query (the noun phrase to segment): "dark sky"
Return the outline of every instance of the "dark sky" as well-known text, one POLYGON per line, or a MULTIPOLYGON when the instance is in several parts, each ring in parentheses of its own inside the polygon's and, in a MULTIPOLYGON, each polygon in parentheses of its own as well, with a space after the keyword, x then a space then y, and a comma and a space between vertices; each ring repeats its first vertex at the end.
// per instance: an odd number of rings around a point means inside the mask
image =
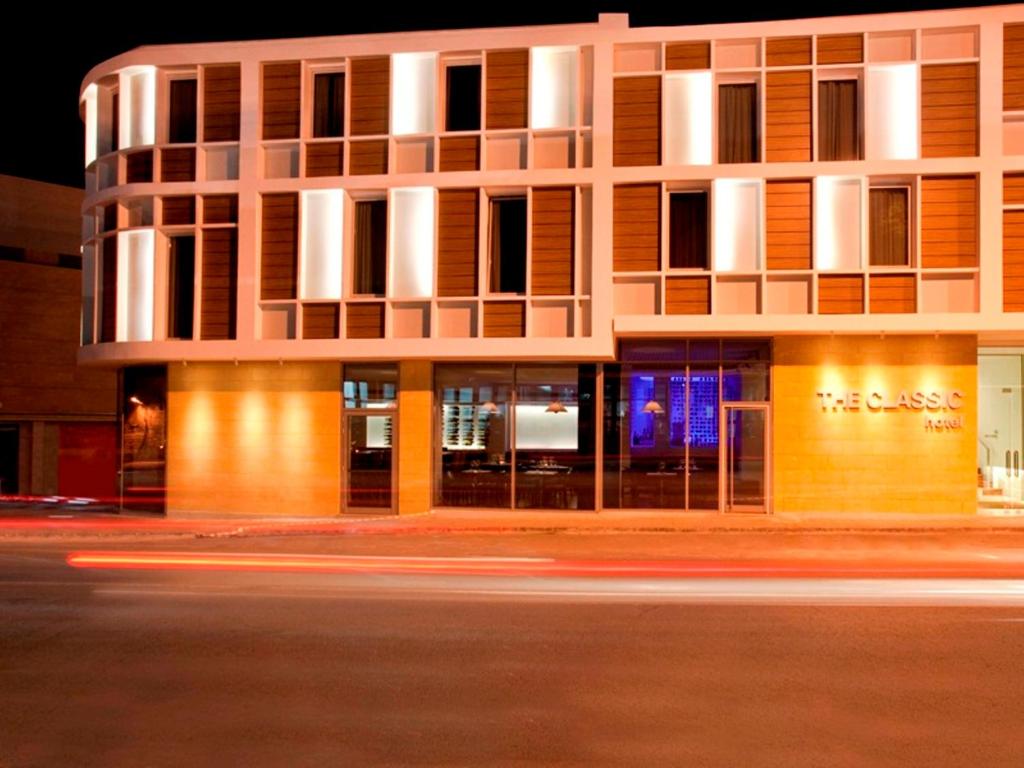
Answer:
POLYGON ((34 2, 35 9, 18 8, 19 22, 8 24, 0 58, 5 73, 0 123, 0 173, 77 186, 83 185, 83 128, 78 115, 78 93, 82 78, 93 65, 139 45, 469 27, 522 25, 596 21, 598 11, 629 12, 633 26, 695 24, 997 4, 931 0, 836 2, 828 4, 766 3, 755 11, 741 9, 744 0, 692 2, 627 3, 550 1, 543 2, 480 3, 476 10, 453 12, 399 10, 392 2, 333 3, 326 12, 306 4, 287 18, 237 2, 221 6, 216 2, 173 4, 126 4, 122 19, 116 16, 122 6, 116 3, 80 4, 80 10, 66 12, 46 3, 34 2), (346 9, 359 8, 358 18, 346 9), (202 25, 196 25, 196 13, 202 17, 202 25))

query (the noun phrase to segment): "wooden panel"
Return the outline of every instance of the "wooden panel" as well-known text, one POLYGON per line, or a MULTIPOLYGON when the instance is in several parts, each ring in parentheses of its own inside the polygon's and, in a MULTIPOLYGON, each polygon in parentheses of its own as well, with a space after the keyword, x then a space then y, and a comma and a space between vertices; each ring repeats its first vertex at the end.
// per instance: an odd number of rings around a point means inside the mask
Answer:
POLYGON ((812 146, 811 134, 812 114, 812 79, 810 70, 790 72, 771 72, 766 74, 766 128, 765 157, 767 162, 802 162, 811 160, 812 146))
POLYGON ((262 69, 262 110, 263 140, 299 138, 300 104, 300 62, 265 63, 262 69))
POLYGON ((845 34, 841 35, 819 36, 817 40, 817 64, 838 64, 859 63, 863 61, 863 34, 845 34))
POLYGON ((903 275, 880 275, 876 274, 870 276, 870 313, 916 313, 916 295, 915 276, 911 274, 903 275))
POLYGON ((766 63, 768 67, 810 65, 812 56, 811 37, 786 37, 784 38, 769 38, 766 42, 766 63))
POLYGON ((614 187, 613 210, 613 268, 614 272, 637 271, 655 271, 660 269, 660 242, 661 186, 656 184, 618 185, 614 187))
POLYGON ((514 129, 527 127, 529 54, 527 49, 505 51, 487 51, 486 56, 486 101, 485 108, 487 129, 514 129))
POLYGON ((1003 71, 1003 109, 1008 111, 1015 110, 1024 110, 1024 24, 1009 24, 1004 26, 1003 71))
POLYGON ((160 177, 162 182, 186 182, 195 181, 196 173, 196 151, 194 147, 184 148, 164 148, 160 154, 160 177))
POLYGON ((483 315, 484 337, 523 337, 525 333, 525 302, 485 302, 483 315))
POLYGON ((231 194, 226 195, 204 195, 203 200, 203 224, 229 224, 238 222, 238 196, 231 194))
POLYGON ((99 335, 99 342, 113 342, 116 338, 117 271, 118 254, 117 239, 116 234, 102 239, 102 250, 99 282, 100 286, 99 335))
POLYGON ((710 69, 710 41, 692 41, 666 44, 665 51, 665 69, 670 70, 685 70, 710 69))
POLYGON ((162 224, 167 226, 190 225, 195 223, 195 197, 191 195, 184 196, 166 197, 162 198, 162 224))
POLYGON ((1020 173, 1005 173, 1003 179, 1003 205, 1011 205, 1024 204, 1024 174, 1020 173))
POLYGON ((354 59, 350 65, 350 128, 352 136, 381 135, 389 133, 390 64, 388 56, 370 58, 354 59))
POLYGON ((1024 211, 1003 211, 1003 310, 1009 312, 1024 312, 1024 211))
POLYGON ((440 171, 474 171, 479 169, 480 145, 480 136, 443 136, 440 138, 439 167, 440 171))
POLYGON ((209 229, 202 232, 202 277, 200 328, 200 338, 204 340, 215 339, 235 339, 237 288, 237 253, 235 229, 209 229))
POLYGON ((532 196, 531 251, 531 293, 535 295, 569 295, 573 294, 574 258, 574 209, 575 187, 559 187, 555 188, 534 188, 532 196))
POLYGON ((639 77, 615 78, 614 86, 613 162, 615 166, 639 166, 658 165, 660 161, 661 119, 661 76, 639 77))
POLYGON ((766 184, 766 242, 767 250, 766 261, 768 269, 812 269, 812 186, 810 180, 768 180, 766 184))
POLYGON ((153 181, 153 150, 145 150, 131 153, 126 156, 126 183, 149 183, 153 181))
POLYGON ((384 304, 380 302, 373 303, 351 303, 346 306, 346 338, 364 338, 375 339, 384 337, 384 304))
POLYGON ((310 177, 337 176, 343 175, 344 142, 334 142, 312 143, 306 145, 306 157, 305 176, 310 177))
POLYGON ((238 141, 240 130, 240 66, 236 64, 203 67, 203 141, 209 142, 220 141, 238 141))
POLYGON ((710 314, 710 277, 667 277, 665 289, 665 312, 670 315, 691 314, 710 314))
POLYGON ((262 196, 262 236, 261 240, 260 297, 264 299, 292 299, 296 298, 298 217, 298 195, 294 193, 266 194, 262 196))
POLYGON ((338 339, 339 331, 340 305, 336 303, 325 303, 323 304, 307 304, 303 306, 302 339, 338 339))
POLYGON ((978 265, 977 196, 977 179, 973 176, 926 176, 921 178, 921 263, 924 268, 944 268, 973 267, 978 265))
POLYGON ((864 310, 864 279, 862 275, 844 275, 828 276, 824 275, 819 277, 818 296, 818 314, 861 314, 864 310))
POLYGON ((978 152, 978 72, 976 63, 943 65, 925 65, 921 67, 921 154, 923 158, 939 157, 976 156, 978 152))
POLYGON ((363 175, 386 174, 388 170, 388 142, 385 138, 381 140, 359 141, 350 142, 349 147, 350 154, 349 165, 349 174, 354 175, 363 175))
POLYGON ((479 191, 475 189, 443 189, 438 191, 438 254, 437 258, 438 296, 473 296, 477 294, 478 272, 479 202, 479 191))

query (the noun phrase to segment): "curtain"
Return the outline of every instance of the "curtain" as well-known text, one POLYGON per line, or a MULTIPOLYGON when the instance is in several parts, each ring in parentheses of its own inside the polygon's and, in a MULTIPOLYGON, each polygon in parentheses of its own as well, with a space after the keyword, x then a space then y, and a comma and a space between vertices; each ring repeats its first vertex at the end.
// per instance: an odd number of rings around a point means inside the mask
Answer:
POLYGON ((870 203, 870 264, 878 266, 909 266, 907 243, 908 239, 908 188, 872 188, 869 193, 870 203))
POLYGON ((860 159, 860 138, 857 89, 857 80, 835 80, 819 82, 819 160, 827 161, 854 160, 860 159))
POLYGON ((670 260, 670 268, 691 268, 708 269, 707 194, 703 192, 673 193, 670 197, 670 260))
POLYGON ((357 201, 355 207, 355 250, 353 283, 354 293, 361 294, 383 295, 385 291, 386 263, 386 230, 387 202, 382 200, 374 201, 357 201))
POLYGON ((345 77, 344 73, 324 73, 315 76, 314 85, 314 104, 313 137, 333 137, 342 136, 344 132, 344 111, 345 77))
POLYGON ((757 85, 748 83, 723 85, 719 86, 719 115, 718 138, 720 163, 758 162, 758 138, 757 85))

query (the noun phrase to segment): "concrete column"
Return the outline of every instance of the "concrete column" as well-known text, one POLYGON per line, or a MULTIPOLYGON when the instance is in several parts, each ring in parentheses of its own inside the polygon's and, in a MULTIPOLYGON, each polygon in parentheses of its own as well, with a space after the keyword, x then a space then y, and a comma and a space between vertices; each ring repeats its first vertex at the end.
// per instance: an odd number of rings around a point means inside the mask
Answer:
POLYGON ((432 397, 432 364, 428 361, 415 360, 399 362, 399 395, 397 484, 398 500, 397 510, 399 514, 415 514, 429 511, 431 507, 431 479, 433 418, 432 397))

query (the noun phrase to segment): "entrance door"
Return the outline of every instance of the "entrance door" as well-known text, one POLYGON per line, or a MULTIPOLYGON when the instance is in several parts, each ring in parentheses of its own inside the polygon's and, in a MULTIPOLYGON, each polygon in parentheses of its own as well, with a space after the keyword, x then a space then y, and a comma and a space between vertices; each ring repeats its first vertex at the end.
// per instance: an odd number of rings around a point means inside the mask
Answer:
POLYGON ((1020 355, 998 354, 983 354, 978 357, 979 382, 978 443, 978 465, 982 473, 982 506, 1000 508, 1021 506, 1024 501, 1024 434, 1022 427, 1022 366, 1024 360, 1020 355))
POLYGON ((392 414, 358 412, 345 414, 344 442, 343 507, 345 512, 369 512, 384 513, 391 512, 393 507, 393 477, 392 442, 394 418, 392 414))
POLYGON ((724 512, 767 512, 767 500, 768 410, 767 405, 735 404, 724 404, 723 409, 723 484, 724 512))

